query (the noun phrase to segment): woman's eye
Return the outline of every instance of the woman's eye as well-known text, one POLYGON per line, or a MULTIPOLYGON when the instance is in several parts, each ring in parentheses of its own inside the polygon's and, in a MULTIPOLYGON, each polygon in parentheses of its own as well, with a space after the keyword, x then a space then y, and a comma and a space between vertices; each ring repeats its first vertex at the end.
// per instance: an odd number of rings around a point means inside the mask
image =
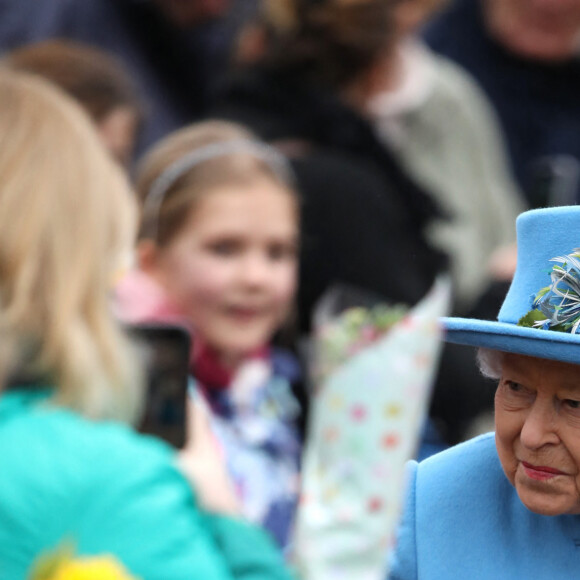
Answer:
POLYGON ((512 393, 520 393, 524 391, 524 389, 522 385, 516 382, 507 380, 509 381, 504 382, 508 390, 512 393))
POLYGON ((580 419, 580 400, 572 399, 563 399, 561 404, 563 409, 564 409, 569 418, 574 420, 574 424, 578 426, 578 422, 580 419))
POLYGON ((504 396, 506 401, 510 401, 519 404, 533 400, 534 394, 532 391, 516 381, 508 380, 504 380, 502 384, 504 396))
POLYGON ((523 385, 515 381, 509 380, 502 380, 499 387, 498 394, 506 409, 511 410, 519 410, 528 407, 533 404, 535 397, 535 392, 523 385))

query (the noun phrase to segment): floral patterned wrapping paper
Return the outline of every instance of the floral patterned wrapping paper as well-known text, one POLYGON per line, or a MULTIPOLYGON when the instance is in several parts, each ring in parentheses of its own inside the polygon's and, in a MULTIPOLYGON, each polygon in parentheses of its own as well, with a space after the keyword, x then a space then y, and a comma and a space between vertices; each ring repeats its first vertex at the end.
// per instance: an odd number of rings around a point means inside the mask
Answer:
MULTIPOLYGON (((389 551, 393 545, 404 493, 405 464, 414 454, 424 420, 441 344, 442 330, 437 319, 447 314, 450 300, 450 286, 448 278, 441 278, 419 304, 405 313, 399 306, 391 309, 391 321, 378 332, 373 332, 368 323, 353 322, 353 313, 348 311, 316 331, 318 362, 308 440, 303 457, 302 493, 295 524, 293 550, 295 566, 302 580, 338 580, 342 579, 377 580, 386 578, 389 551)), ((390 316, 383 305, 379 311, 379 317, 390 316)), ((364 314, 357 308, 354 317, 364 318, 364 314)))

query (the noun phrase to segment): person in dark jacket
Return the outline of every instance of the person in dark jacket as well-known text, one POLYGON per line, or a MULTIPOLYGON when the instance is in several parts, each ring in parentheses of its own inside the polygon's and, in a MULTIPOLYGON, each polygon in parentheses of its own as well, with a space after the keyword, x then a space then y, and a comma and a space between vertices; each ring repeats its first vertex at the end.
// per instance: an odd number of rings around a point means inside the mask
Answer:
POLYGON ((323 1, 316 3, 294 0, 286 3, 272 3, 272 10, 266 14, 272 33, 267 55, 256 65, 241 70, 228 81, 217 100, 211 115, 237 121, 248 126, 262 138, 276 145, 292 159, 303 202, 303 245, 298 306, 300 331, 309 331, 313 308, 324 292, 335 283, 345 283, 380 294, 389 301, 416 303, 430 288, 437 274, 446 270, 446 257, 429 245, 423 233, 439 210, 432 198, 409 178, 377 137, 371 124, 362 114, 366 76, 379 56, 389 48, 390 11, 385 0, 365 0, 347 3, 323 1))

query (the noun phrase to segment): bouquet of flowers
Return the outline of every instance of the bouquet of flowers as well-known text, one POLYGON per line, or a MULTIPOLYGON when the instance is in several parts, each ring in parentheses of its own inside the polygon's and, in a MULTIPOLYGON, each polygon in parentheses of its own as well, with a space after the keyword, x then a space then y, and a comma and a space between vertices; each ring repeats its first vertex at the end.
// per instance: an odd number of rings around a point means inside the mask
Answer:
POLYGON ((108 555, 85 557, 75 557, 73 544, 65 543, 54 551, 42 554, 34 564, 28 580, 138 580, 137 578, 129 574, 113 555, 108 555))
POLYGON ((380 304, 337 311, 337 292, 324 300, 315 320, 314 338, 311 345, 312 406, 307 443, 303 457, 302 494, 296 520, 293 550, 295 566, 303 580, 354 578, 358 580, 381 580, 386 577, 389 548, 393 545, 403 497, 405 464, 414 454, 424 420, 441 344, 441 330, 438 319, 447 314, 450 298, 449 279, 440 279, 426 297, 413 308, 380 304))

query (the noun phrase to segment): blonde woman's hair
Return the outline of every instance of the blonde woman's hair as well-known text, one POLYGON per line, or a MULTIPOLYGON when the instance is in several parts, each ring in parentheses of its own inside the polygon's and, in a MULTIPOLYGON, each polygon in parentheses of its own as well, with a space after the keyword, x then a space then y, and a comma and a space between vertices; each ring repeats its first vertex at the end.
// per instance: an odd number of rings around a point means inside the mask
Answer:
POLYGON ((198 123, 177 131, 165 138, 144 158, 137 172, 136 188, 143 209, 139 234, 140 239, 153 237, 156 244, 160 247, 167 245, 181 230, 201 199, 219 187, 235 185, 244 186, 250 185, 258 178, 269 178, 287 190, 290 195, 295 196, 288 174, 269 161, 267 156, 258 154, 254 146, 268 148, 265 144, 261 144, 252 133, 241 126, 231 122, 211 120, 198 123), (149 197, 161 178, 185 157, 204 151, 215 151, 209 157, 186 168, 177 175, 163 191, 162 202, 153 212, 147 212, 149 197), (228 144, 234 144, 233 149, 227 149, 228 144))
POLYGON ((0 353, 4 360, 0 367, 4 370, 9 359, 9 374, 41 377, 55 387, 55 400, 90 417, 133 420, 138 412, 140 391, 130 346, 113 317, 109 303, 113 274, 121 265, 133 242, 136 213, 131 191, 123 174, 101 145, 86 114, 61 91, 38 78, 0 69, 0 353))

